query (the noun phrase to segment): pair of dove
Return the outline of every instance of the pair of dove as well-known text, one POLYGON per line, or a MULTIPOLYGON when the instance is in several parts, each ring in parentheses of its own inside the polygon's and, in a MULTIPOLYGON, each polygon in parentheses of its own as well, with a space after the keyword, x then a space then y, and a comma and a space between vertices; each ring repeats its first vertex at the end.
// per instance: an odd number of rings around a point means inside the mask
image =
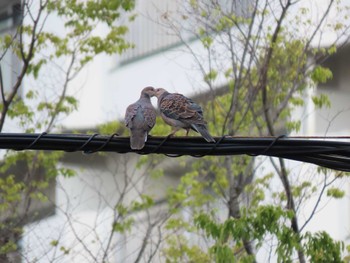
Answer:
POLYGON ((158 106, 162 119, 169 125, 173 127, 173 131, 169 136, 173 135, 182 128, 187 131, 186 136, 191 129, 201 134, 204 139, 208 142, 216 142, 209 133, 203 116, 203 112, 201 107, 190 99, 181 94, 175 93, 168 93, 165 89, 161 88, 156 89, 152 87, 147 87, 142 90, 139 100, 127 107, 125 115, 125 125, 130 131, 130 145, 131 149, 138 150, 142 149, 147 141, 147 137, 150 131, 154 127, 156 120, 156 111, 151 103, 151 97, 156 96, 158 100, 158 106))

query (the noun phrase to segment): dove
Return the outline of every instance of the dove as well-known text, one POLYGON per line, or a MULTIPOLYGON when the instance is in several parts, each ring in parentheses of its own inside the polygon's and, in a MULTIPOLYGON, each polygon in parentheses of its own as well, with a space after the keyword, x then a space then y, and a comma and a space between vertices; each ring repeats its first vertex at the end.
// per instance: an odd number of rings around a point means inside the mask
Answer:
POLYGON ((186 137, 191 129, 201 134, 204 139, 208 142, 216 142, 213 138, 209 133, 206 126, 207 122, 204 120, 202 108, 200 106, 190 99, 181 94, 175 93, 169 93, 164 88, 159 88, 155 90, 155 95, 158 100, 158 106, 162 119, 170 126, 174 127, 172 132, 169 136, 173 135, 182 128, 186 130, 186 137))
POLYGON ((138 150, 142 149, 144 146, 150 131, 154 126, 156 121, 156 111, 151 103, 151 99, 149 99, 155 95, 155 89, 152 87, 145 87, 141 92, 139 100, 132 104, 127 107, 125 115, 125 123, 126 127, 130 130, 130 145, 131 149, 138 150))

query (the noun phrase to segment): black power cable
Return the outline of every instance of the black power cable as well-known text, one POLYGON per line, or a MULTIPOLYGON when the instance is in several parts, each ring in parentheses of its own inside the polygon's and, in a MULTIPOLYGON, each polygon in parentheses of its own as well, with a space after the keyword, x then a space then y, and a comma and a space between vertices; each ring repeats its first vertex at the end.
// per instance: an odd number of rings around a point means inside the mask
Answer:
POLYGON ((233 137, 229 136, 215 137, 216 143, 209 143, 200 137, 156 137, 150 136, 145 146, 142 150, 135 151, 130 148, 130 144, 129 137, 122 137, 115 134, 107 136, 96 134, 91 135, 69 134, 48 134, 44 133, 38 134, 6 133, 0 133, 0 149, 27 150, 56 150, 69 152, 82 151, 86 153, 91 153, 99 151, 120 153, 135 152, 139 154, 164 154, 173 157, 184 155, 189 155, 199 157, 208 155, 213 156, 236 155, 240 155, 244 154, 253 156, 262 155, 282 158, 315 164, 323 167, 350 172, 350 137, 288 137, 284 136, 276 137, 233 137))

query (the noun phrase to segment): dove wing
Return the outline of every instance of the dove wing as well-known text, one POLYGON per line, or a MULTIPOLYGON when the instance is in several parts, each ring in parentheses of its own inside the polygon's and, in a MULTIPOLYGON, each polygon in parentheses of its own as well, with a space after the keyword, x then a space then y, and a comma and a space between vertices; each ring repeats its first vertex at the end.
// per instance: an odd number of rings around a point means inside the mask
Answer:
POLYGON ((132 121, 135 116, 136 116, 138 109, 139 105, 136 103, 129 105, 126 110, 125 115, 125 123, 126 127, 131 128, 133 127, 133 123, 132 121))
POLYGON ((175 119, 180 121, 203 120, 202 114, 203 114, 201 107, 190 99, 180 94, 175 93, 173 94, 169 94, 162 99, 159 105, 160 110, 167 118, 175 119))

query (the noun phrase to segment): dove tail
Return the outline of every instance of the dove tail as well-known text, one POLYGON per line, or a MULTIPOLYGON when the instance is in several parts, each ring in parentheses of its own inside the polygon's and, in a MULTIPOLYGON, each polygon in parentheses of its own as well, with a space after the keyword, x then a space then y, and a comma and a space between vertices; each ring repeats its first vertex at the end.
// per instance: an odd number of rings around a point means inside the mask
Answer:
POLYGON ((208 131, 206 126, 202 124, 195 124, 197 125, 193 125, 193 128, 202 135, 203 138, 208 142, 216 142, 213 137, 212 137, 208 131))
POLYGON ((131 149, 135 150, 139 150, 143 148, 147 139, 147 135, 148 135, 146 131, 140 130, 132 130, 130 136, 130 145, 131 149))

